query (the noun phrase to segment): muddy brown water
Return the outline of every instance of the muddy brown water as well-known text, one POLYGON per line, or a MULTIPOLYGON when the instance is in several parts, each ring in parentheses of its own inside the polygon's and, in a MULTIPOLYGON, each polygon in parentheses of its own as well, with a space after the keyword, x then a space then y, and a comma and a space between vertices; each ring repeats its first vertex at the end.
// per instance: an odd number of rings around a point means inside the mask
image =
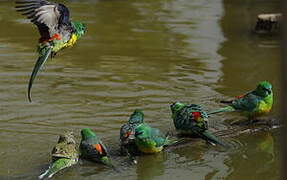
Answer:
MULTIPOLYGON (((0 97, 1 103, 0 110, 0 179, 35 179, 48 165, 50 158, 50 152, 57 139, 57 135, 66 130, 74 130, 78 141, 80 139, 79 130, 85 127, 93 128, 108 146, 113 150, 118 148, 119 127, 127 120, 130 113, 136 108, 144 109, 146 122, 164 131, 174 130, 170 115, 169 104, 175 101, 191 102, 203 105, 207 110, 221 107, 218 101, 241 94, 255 87, 260 80, 269 80, 274 86, 275 105, 269 117, 278 119, 280 84, 280 48, 279 37, 275 35, 258 35, 253 32, 257 14, 278 12, 280 2, 263 0, 236 0, 232 1, 222 0, 172 0, 73 0, 57 1, 64 3, 70 8, 72 19, 83 21, 88 26, 88 32, 73 48, 60 52, 56 58, 48 61, 45 67, 38 75, 32 91, 33 102, 29 103, 26 96, 27 84, 31 71, 37 57, 35 52, 38 35, 37 29, 15 11, 13 1, 1 1, 0 2, 0 64, 0 97)), ((138 165, 134 166, 125 163, 124 158, 114 157, 122 172, 119 173, 102 166, 86 162, 60 173, 55 179, 169 179, 280 179, 280 147, 278 129, 231 138, 237 148, 227 151, 209 146, 203 142, 154 155, 141 156, 138 160, 138 165)), ((211 127, 217 130, 225 129, 231 121, 245 118, 233 113, 217 115, 210 119, 211 127)))

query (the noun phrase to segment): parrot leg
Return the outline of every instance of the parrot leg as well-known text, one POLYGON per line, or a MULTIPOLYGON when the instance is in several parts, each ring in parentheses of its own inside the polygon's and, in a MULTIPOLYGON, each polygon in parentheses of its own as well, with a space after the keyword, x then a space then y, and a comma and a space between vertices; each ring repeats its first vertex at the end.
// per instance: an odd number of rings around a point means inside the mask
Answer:
POLYGON ((55 57, 57 53, 56 52, 52 52, 51 55, 51 59, 55 57))
POLYGON ((131 161, 135 164, 137 164, 137 160, 136 160, 135 156, 131 155, 131 154, 128 149, 124 147, 123 150, 124 150, 126 155, 128 156, 130 161, 131 161))

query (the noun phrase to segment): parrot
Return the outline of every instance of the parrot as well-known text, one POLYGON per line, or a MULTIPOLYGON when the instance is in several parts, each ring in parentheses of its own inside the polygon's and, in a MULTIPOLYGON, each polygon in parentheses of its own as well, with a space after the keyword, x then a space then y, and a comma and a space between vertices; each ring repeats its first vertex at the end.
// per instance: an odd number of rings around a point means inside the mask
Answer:
POLYGON ((86 158, 84 159, 90 160, 95 162, 104 164, 113 168, 114 168, 108 151, 106 147, 98 137, 92 130, 88 128, 85 128, 81 130, 81 137, 82 137, 79 148, 80 149, 81 157, 86 158))
POLYGON ((136 164, 137 162, 133 156, 139 152, 135 143, 135 129, 136 127, 144 122, 144 116, 143 112, 139 109, 136 109, 130 116, 128 122, 121 127, 120 132, 120 143, 121 151, 127 154, 132 161, 136 164))
POLYGON ((63 169, 71 166, 76 164, 78 161, 79 157, 78 152, 76 148, 76 143, 74 139, 73 133, 71 130, 70 132, 66 132, 65 134, 60 135, 58 142, 51 152, 52 156, 52 161, 50 164, 49 168, 44 173, 39 176, 39 179, 50 178, 56 173, 63 169))
POLYGON ((219 101, 222 103, 226 104, 227 106, 223 108, 216 110, 208 112, 209 115, 212 114, 223 112, 230 112, 237 111, 248 117, 249 120, 252 120, 258 117, 268 113, 271 111, 273 103, 273 95, 272 86, 269 82, 265 81, 261 81, 254 90, 243 95, 239 96, 232 100, 226 101, 219 101))
POLYGON ((222 146, 227 147, 227 145, 210 132, 208 130, 208 117, 209 117, 206 112, 202 110, 201 106, 196 104, 185 104, 180 102, 176 102, 172 104, 171 103, 170 108, 172 112, 172 117, 176 130, 181 133, 179 134, 197 136, 205 140, 209 143, 213 145, 218 144, 222 146))
POLYGON ((148 125, 149 124, 143 123, 142 123, 135 128, 135 143, 140 152, 148 154, 151 154, 161 152, 165 146, 171 145, 176 142, 173 142, 168 139, 168 136, 163 135, 160 131, 159 129, 153 128, 148 125))
POLYGON ((28 99, 30 103, 32 101, 31 96, 31 89, 35 78, 38 72, 42 67, 49 57, 53 58, 59 51, 65 48, 72 47, 85 33, 87 28, 84 24, 78 21, 70 21, 70 17, 69 9, 64 5, 60 3, 56 3, 50 2, 46 0, 16 0, 16 10, 21 13, 29 19, 31 19, 30 21, 37 26, 40 36, 38 44, 38 52, 39 56, 35 64, 32 72, 30 78, 28 86, 28 99))

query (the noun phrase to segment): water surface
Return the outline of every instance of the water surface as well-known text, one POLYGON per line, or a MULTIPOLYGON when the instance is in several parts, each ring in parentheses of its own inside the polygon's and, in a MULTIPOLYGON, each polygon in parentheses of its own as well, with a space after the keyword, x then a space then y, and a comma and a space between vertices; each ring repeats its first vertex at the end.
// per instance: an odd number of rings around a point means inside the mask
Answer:
MULTIPOLYGON (((0 110, 0 159, 0 175, 7 179, 35 179, 48 165, 50 158, 50 152, 57 139, 57 135, 66 130, 74 130, 78 141, 80 128, 92 127, 113 150, 118 148, 119 127, 127 120, 130 113, 137 107, 144 110, 147 123, 165 132, 174 129, 170 116, 169 104, 175 101, 181 101, 201 104, 207 109, 220 108, 218 101, 241 94, 255 87, 260 80, 269 80, 274 85, 275 103, 270 118, 278 118, 280 83, 280 49, 278 35, 259 36, 252 32, 258 13, 277 12, 279 2, 263 0, 237 0, 232 2, 221 0, 173 0, 70 0, 60 1, 70 7, 72 19, 82 21, 88 26, 88 32, 74 48, 60 52, 56 58, 48 62, 35 81, 32 91, 33 103, 29 103, 26 96, 28 79, 37 57, 35 52, 38 35, 37 29, 15 11, 13 1, 0 1, 1 20, 0 39, 0 97, 1 103, 0 110)), ((54 179, 110 179, 114 178, 123 179, 196 179, 279 179, 278 131, 274 131, 245 135, 231 139, 239 146, 230 152, 209 146, 203 142, 154 155, 139 157, 137 166, 128 165, 123 158, 114 157, 121 170, 121 174, 105 167, 85 162, 58 175, 54 179), (265 149, 264 143, 270 147, 265 149)), ((223 130, 228 126, 228 122, 244 118, 236 114, 221 114, 210 119, 212 129, 223 130)))

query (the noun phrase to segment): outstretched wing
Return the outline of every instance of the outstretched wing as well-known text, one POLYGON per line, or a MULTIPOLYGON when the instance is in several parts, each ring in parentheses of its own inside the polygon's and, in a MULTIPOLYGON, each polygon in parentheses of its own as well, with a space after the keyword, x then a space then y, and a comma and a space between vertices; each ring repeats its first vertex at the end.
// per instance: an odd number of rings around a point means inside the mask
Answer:
POLYGON ((69 11, 67 7, 66 7, 62 4, 52 3, 48 1, 44 0, 20 0, 16 1, 16 9, 24 15, 29 19, 31 19, 31 22, 37 25, 42 40, 46 40, 56 33, 58 33, 60 27, 65 24, 69 24, 70 23, 69 16, 69 11))

